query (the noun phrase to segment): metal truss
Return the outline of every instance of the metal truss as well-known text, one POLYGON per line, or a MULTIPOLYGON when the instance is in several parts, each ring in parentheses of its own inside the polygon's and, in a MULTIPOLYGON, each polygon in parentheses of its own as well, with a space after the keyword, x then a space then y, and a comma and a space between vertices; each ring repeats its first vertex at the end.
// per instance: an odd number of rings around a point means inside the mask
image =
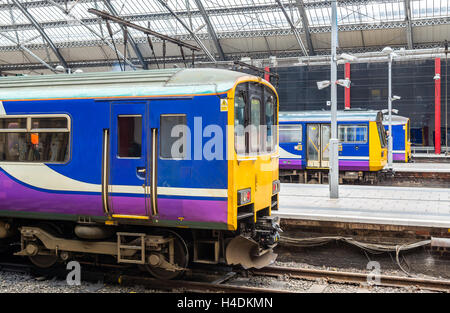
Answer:
POLYGON ((405 19, 406 25, 406 36, 408 47, 408 49, 412 49, 414 45, 413 40, 412 30, 411 19, 411 11, 410 0, 403 0, 404 2, 405 19))
POLYGON ((207 25, 208 32, 213 41, 221 60, 225 60, 225 55, 214 28, 206 11, 203 5, 201 0, 195 0, 197 6, 201 13, 203 18, 205 21, 207 25))
MULTIPOLYGON (((299 48, 298 50, 284 51, 272 51, 271 53, 267 51, 258 51, 247 53, 247 52, 227 54, 227 61, 232 61, 239 60, 243 57, 250 57, 253 59, 268 59, 274 52, 280 60, 284 58, 300 57, 304 56, 302 51, 299 48)), ((99 60, 81 61, 69 62, 69 66, 72 68, 85 68, 89 67, 93 68, 98 67, 108 67, 117 64, 117 60, 111 59, 109 60, 99 60)), ((0 64, 0 71, 25 70, 42 70, 48 68, 40 63, 25 63, 23 64, 0 64)), ((344 52, 351 53, 380 52, 385 46, 371 46, 369 47, 356 47, 340 49, 340 53, 344 52)), ((422 44, 416 44, 415 48, 420 49, 441 47, 440 43, 426 43, 422 44)), ((165 61, 169 64, 180 64, 184 62, 178 57, 166 57, 165 61)), ((196 55, 195 58, 196 62, 206 62, 211 63, 209 59, 206 55, 196 55)), ((330 55, 330 50, 328 49, 316 50, 316 55, 330 55)), ((408 47, 405 45, 392 45, 392 47, 396 49, 408 47)), ((135 59, 129 60, 135 64, 139 64, 139 61, 136 57, 135 59)), ((155 59, 145 58, 145 62, 151 62, 155 59)), ((190 62, 191 61, 188 57, 186 61, 190 62)), ((163 61, 159 59, 156 61, 163 61)))
POLYGON ((276 0, 282 11, 287 21, 290 26, 293 33, 297 41, 305 56, 308 56, 308 53, 304 45, 299 32, 286 11, 282 2, 280 1, 282 0, 276 0))
POLYGON ((12 2, 26 17, 32 24, 34 27, 40 34, 50 47, 61 63, 61 64, 66 70, 68 67, 67 63, 65 60, 51 39, 50 39, 41 26, 28 11, 18 0, 12 0, 12 2))
MULTIPOLYGON (((144 69, 147 69, 148 67, 147 63, 144 60, 144 58, 132 35, 127 32, 129 41, 131 46, 132 46, 133 50, 138 58, 140 63, 144 69)), ((112 15, 117 16, 118 16, 118 14, 112 3, 108 0, 103 0, 103 1, 105 5, 111 13, 112 15)), ((124 29, 123 25, 121 29, 124 29)))

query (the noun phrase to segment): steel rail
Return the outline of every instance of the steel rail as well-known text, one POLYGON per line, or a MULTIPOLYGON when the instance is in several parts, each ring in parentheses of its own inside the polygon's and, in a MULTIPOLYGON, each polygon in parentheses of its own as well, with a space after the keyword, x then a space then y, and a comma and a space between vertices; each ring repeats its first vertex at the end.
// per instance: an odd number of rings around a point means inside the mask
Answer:
MULTIPOLYGON (((330 282, 341 283, 367 283, 370 274, 363 273, 347 272, 324 270, 301 268, 280 267, 270 266, 260 269, 252 269, 248 271, 255 275, 260 275, 276 277, 282 275, 287 275, 291 278, 298 279, 306 279, 310 280, 321 279, 325 279, 330 282)), ((450 280, 446 280, 418 278, 407 277, 386 275, 381 275, 376 278, 379 278, 379 282, 375 286, 396 287, 411 287, 411 286, 423 289, 444 292, 450 292, 450 280)))

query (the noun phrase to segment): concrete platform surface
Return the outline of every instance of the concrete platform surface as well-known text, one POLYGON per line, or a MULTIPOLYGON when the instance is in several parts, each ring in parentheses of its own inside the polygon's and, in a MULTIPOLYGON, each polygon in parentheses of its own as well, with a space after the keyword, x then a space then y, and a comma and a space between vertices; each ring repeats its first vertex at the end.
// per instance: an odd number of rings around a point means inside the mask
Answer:
POLYGON ((296 219, 335 222, 342 222, 427 227, 450 228, 450 189, 434 188, 367 186, 341 185, 339 189, 340 199, 329 199, 329 185, 309 184, 297 184, 283 183, 281 187, 279 199, 280 204, 278 212, 273 210, 273 214, 285 218, 292 218, 296 219))
POLYGON ((413 163, 393 163, 393 167, 394 171, 403 172, 433 172, 450 173, 450 163, 423 163, 415 162, 413 163))
MULTIPOLYGON (((443 159, 450 158, 450 154, 447 154, 447 155, 443 153, 442 154, 424 153, 412 153, 412 157, 415 158, 441 158, 443 159)), ((449 151, 450 153, 450 150, 449 151)))

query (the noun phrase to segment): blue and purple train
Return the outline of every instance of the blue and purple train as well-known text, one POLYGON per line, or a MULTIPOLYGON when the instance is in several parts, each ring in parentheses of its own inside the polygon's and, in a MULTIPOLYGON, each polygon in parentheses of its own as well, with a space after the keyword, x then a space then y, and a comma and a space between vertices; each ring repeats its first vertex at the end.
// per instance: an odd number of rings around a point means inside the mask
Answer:
MULTIPOLYGON (((330 111, 304 111, 302 112, 280 112, 279 118, 280 146, 280 176, 287 181, 295 180, 301 182, 321 183, 327 178, 329 166, 329 142, 331 135, 331 116, 330 111)), ((352 109, 350 110, 338 111, 337 115, 339 146, 339 162, 340 180, 361 181, 375 182, 379 177, 379 173, 384 167, 387 161, 387 146, 385 130, 382 124, 382 113, 378 111, 352 109)))
POLYGON ((158 278, 173 278, 183 272, 190 262, 241 264, 245 267, 261 267, 273 261, 277 256, 271 252, 278 240, 278 220, 270 214, 278 206, 278 96, 273 86, 260 78, 237 72, 215 69, 169 69, 133 72, 69 74, 0 78, 0 237, 1 241, 19 238, 22 246, 17 255, 28 256, 37 266, 48 267, 59 261, 87 255, 98 255, 115 258, 117 262, 140 264, 158 278), (249 133, 242 132, 240 128, 258 125, 249 133), (263 132, 259 125, 267 125, 263 132))

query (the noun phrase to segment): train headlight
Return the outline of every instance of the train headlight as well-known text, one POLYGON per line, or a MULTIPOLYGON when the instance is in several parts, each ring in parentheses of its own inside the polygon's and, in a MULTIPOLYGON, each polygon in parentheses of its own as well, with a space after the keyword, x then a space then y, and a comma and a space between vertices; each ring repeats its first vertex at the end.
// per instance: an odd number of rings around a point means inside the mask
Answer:
POLYGON ((238 201, 238 205, 243 205, 251 202, 251 188, 246 188, 248 189, 238 190, 238 198, 237 196, 238 201))
POLYGON ((278 180, 274 181, 273 180, 272 189, 272 193, 273 195, 279 193, 280 189, 280 181, 278 180))

